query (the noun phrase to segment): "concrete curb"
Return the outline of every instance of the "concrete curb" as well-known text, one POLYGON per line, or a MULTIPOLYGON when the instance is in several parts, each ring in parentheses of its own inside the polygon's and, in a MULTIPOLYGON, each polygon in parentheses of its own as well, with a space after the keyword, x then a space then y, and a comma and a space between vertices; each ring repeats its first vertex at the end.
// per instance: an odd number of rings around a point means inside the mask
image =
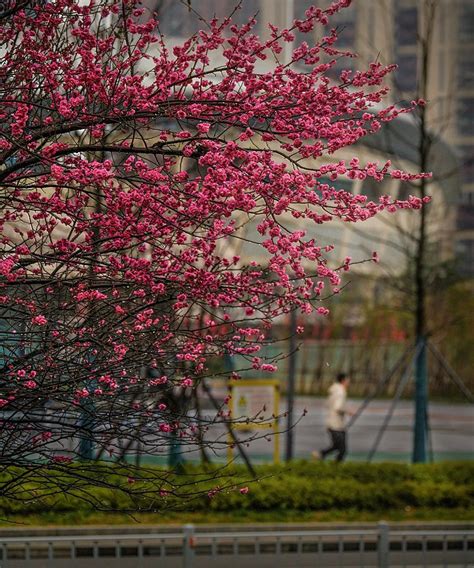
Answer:
MULTIPOLYGON (((138 523, 134 525, 94 525, 51 527, 30 527, 0 528, 0 537, 47 536, 98 535, 123 534, 169 534, 183 531, 183 524, 158 525, 144 525, 138 523)), ((225 524, 195 524, 195 533, 204 532, 214 532, 285 531, 332 530, 377 529, 378 523, 275 523, 247 524, 243 523, 225 524)), ((419 530, 423 531, 430 530, 444 531, 455 530, 474 530, 474 522, 388 522, 391 531, 404 530, 419 530)))

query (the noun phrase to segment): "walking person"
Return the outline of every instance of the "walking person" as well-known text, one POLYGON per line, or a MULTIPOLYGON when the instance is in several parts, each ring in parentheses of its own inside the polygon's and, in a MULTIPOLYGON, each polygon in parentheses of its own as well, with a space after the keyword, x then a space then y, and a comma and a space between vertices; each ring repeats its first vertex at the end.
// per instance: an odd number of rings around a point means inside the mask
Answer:
POLYGON ((327 429, 331 439, 331 445, 320 452, 320 458, 323 459, 331 453, 336 452, 336 461, 340 462, 344 459, 347 449, 347 437, 345 423, 346 416, 352 414, 346 409, 347 391, 350 381, 348 376, 344 373, 339 373, 335 381, 328 390, 327 409, 328 412, 326 422, 327 429))

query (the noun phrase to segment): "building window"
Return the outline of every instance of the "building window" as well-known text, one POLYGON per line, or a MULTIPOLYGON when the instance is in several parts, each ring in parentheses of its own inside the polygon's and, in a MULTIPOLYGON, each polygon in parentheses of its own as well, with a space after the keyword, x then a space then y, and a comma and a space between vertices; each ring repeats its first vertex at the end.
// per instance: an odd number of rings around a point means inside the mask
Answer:
POLYGON ((457 221, 456 225, 458 230, 467 231, 472 231, 474 228, 474 205, 465 203, 458 205, 457 216, 457 221))
MULTIPOLYGON (((349 193, 353 193, 354 184, 352 180, 345 178, 338 177, 337 181, 331 181, 329 178, 323 177, 318 180, 320 184, 326 184, 333 188, 337 191, 345 191, 349 193)), ((318 188, 317 192, 321 193, 318 188)))
MULTIPOLYGON (((240 26, 247 23, 249 19, 256 17, 257 24, 253 29, 253 33, 258 34, 260 4, 260 0, 245 0, 240 4, 240 8, 236 10, 232 18, 232 23, 240 26)), ((208 0, 208 1, 212 6, 213 13, 209 12, 209 16, 211 19, 215 13, 220 18, 228 17, 239 3, 238 1, 234 0, 208 0), (224 7, 224 11, 222 14, 221 12, 224 7)))
POLYGON ((330 23, 331 28, 335 27, 338 31, 338 40, 335 46, 338 48, 348 48, 353 47, 354 43, 356 27, 356 13, 354 5, 350 6, 350 7, 340 11, 331 18, 330 23))
POLYGON ((461 50, 459 54, 458 65, 458 89, 470 89, 474 88, 474 62, 472 58, 472 52, 465 50, 461 50))
POLYGON ((474 136, 474 98, 460 98, 458 101, 458 111, 457 115, 458 127, 458 131, 461 135, 468 136, 474 136))
POLYGON ((465 0, 461 7, 459 18, 459 27, 458 40, 461 42, 472 42, 474 39, 474 3, 472 3, 472 0, 465 0))
POLYGON ((463 240, 459 240, 456 244, 456 253, 458 265, 458 270, 462 275, 470 277, 474 276, 474 240, 470 239, 465 239, 463 240))
POLYGON ((445 13, 444 6, 441 4, 437 6, 438 16, 439 41, 440 43, 444 43, 445 41, 446 29, 445 13))
POLYGON ((402 181, 399 186, 398 193, 398 199, 401 200, 405 201, 409 199, 410 195, 415 195, 416 193, 416 187, 412 186, 414 185, 407 181, 402 181))
MULTIPOLYGON (((149 9, 157 12, 161 32, 166 36, 175 37, 188 37, 206 25, 199 19, 198 15, 206 22, 215 17, 222 19, 229 16, 239 3, 238 0, 193 0, 191 4, 192 10, 183 2, 176 0, 144 0, 143 4, 149 9)), ((252 17, 259 14, 259 0, 244 0, 233 15, 232 22, 239 26, 245 23, 252 17)), ((254 29, 254 33, 258 33, 257 25, 254 29)))
POLYGON ((306 18, 305 13, 310 7, 314 5, 314 0, 295 0, 293 4, 293 13, 294 19, 303 20, 306 18))
POLYGON ((378 181, 371 177, 367 177, 366 179, 362 181, 360 189, 360 193, 366 196, 368 201, 372 201, 376 203, 379 201, 379 198, 387 193, 387 185, 382 181, 378 181))
MULTIPOLYGON (((334 47, 344 49, 353 47, 354 43, 356 28, 356 18, 357 14, 353 3, 351 6, 342 10, 331 16, 329 23, 327 27, 329 33, 329 29, 336 28, 338 32, 338 39, 334 47)), ((315 4, 314 0, 311 4, 315 4)))
POLYGON ((460 146, 459 150, 461 154, 460 160, 461 168, 461 174, 463 183, 468 184, 474 182, 474 151, 472 146, 460 146))
MULTIPOLYGON (((310 6, 314 5, 314 0, 296 0, 293 5, 293 15, 294 19, 299 20, 303 20, 306 18, 305 13, 310 6)), ((294 48, 298 47, 304 42, 309 44, 311 48, 315 41, 315 37, 313 32, 303 33, 296 29, 294 32, 295 38, 294 44, 294 48)), ((287 25, 290 25, 290 21, 287 25)))
POLYGON ((371 48, 375 47, 375 8, 372 4, 369 9, 368 16, 368 26, 367 30, 369 46, 371 48))
POLYGON ((337 178, 339 179, 335 182, 331 182, 331 185, 335 185, 333 186, 338 190, 342 190, 352 194, 353 190, 353 184, 352 180, 343 178, 337 178))
POLYGON ((340 75, 342 71, 349 70, 353 71, 355 68, 355 63, 353 59, 346 57, 340 56, 342 57, 337 58, 335 63, 331 69, 327 71, 327 76, 336 81, 340 81, 340 75))
POLYGON ((396 13, 396 40, 397 44, 403 46, 412 45, 416 45, 417 41, 418 25, 418 15, 416 7, 409 7, 405 8, 399 8, 396 13))
POLYGON ((194 14, 190 13, 183 3, 172 0, 149 0, 145 3, 151 11, 156 11, 159 23, 160 32, 169 37, 186 37, 191 35, 197 31, 198 27, 198 20, 194 14))
MULTIPOLYGON (((445 51, 441 50, 438 54, 438 88, 440 92, 444 92, 448 87, 446 79, 449 74, 449 67, 447 70, 445 65, 446 57, 445 51)), ((448 60, 449 62, 449 57, 448 60)))
POLYGON ((396 74, 396 84, 399 89, 404 92, 412 92, 416 90, 417 82, 417 56, 414 54, 400 54, 397 58, 397 62, 398 68, 396 74))
POLYGON ((462 204, 470 206, 474 206, 474 191, 466 191, 461 194, 461 200, 462 204))
MULTIPOLYGON (((338 33, 338 39, 334 48, 346 51, 351 49, 354 45, 356 29, 356 11, 354 6, 350 6, 331 16, 330 21, 324 33, 329 33, 330 29, 336 28, 338 33)), ((306 10, 310 7, 315 5, 315 0, 294 0, 293 15, 295 19, 304 20, 306 10)), ((295 30, 295 36, 294 47, 298 48, 304 40, 311 45, 315 37, 310 33, 305 34, 295 30)), ((316 34, 316 38, 318 41, 321 37, 322 28, 318 27, 316 34)), ((339 70, 348 68, 352 68, 350 60, 347 65, 339 66, 339 70)))

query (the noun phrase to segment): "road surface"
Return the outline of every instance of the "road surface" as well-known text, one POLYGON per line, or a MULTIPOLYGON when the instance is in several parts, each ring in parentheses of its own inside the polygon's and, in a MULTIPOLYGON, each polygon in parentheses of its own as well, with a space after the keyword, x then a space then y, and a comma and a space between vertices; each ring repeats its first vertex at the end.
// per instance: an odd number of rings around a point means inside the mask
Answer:
MULTIPOLYGON (((432 453, 435 460, 444 459, 474 459, 474 406, 469 404, 436 403, 430 403, 429 417, 431 434, 428 454, 432 453)), ((322 449, 329 441, 324 423, 325 417, 324 398, 298 396, 295 401, 294 419, 299 420, 294 429, 294 456, 298 458, 309 458, 314 450, 322 449), (306 408, 307 414, 302 416, 306 408)), ((391 460, 402 461, 410 461, 413 441, 413 402, 406 400, 398 402, 373 459, 375 461, 391 460)), ((349 452, 347 460, 366 460, 372 448, 391 405, 391 400, 373 400, 350 429, 348 435, 349 452)), ((259 461, 266 461, 271 458, 273 441, 268 442, 262 439, 254 441, 246 450, 253 459, 259 461)), ((280 450, 283 458, 285 452, 286 434, 282 433, 280 437, 280 450)), ((351 400, 348 405, 355 412, 363 400, 351 400)), ((286 400, 282 398, 280 407, 282 414, 286 409, 286 400)), ((287 426, 284 417, 281 423, 282 431, 287 426)))

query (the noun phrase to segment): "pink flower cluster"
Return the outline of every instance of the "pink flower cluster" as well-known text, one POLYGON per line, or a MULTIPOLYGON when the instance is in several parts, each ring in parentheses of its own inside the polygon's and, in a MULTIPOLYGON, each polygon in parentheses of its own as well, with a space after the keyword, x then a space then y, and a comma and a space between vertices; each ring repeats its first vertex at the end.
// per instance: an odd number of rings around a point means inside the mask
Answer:
MULTIPOLYGON (((376 202, 340 189, 341 178, 381 181, 388 178, 416 180, 429 174, 401 172, 387 163, 334 160, 334 151, 351 146, 424 101, 415 101, 406 109, 382 103, 389 90, 383 83, 394 67, 376 62, 357 72, 342 72, 336 82, 327 78, 339 55, 336 32, 325 29, 332 16, 351 3, 347 0, 337 0, 325 9, 310 6, 303 17, 284 30, 270 24, 268 34, 255 35, 255 19, 240 26, 215 20, 183 44, 168 49, 155 20, 147 19, 136 0, 121 2, 55 0, 40 10, 21 10, 2 22, 2 76, 7 77, 4 109, 0 110, 4 133, 0 143, 2 184, 0 282, 0 307, 7 313, 23 314, 26 328, 12 326, 11 334, 24 358, 39 348, 33 376, 19 354, 7 371, 12 383, 0 389, 0 407, 22 396, 29 400, 60 399, 64 405, 97 405, 96 397, 109 402, 177 390, 185 396, 198 387, 217 358, 237 356, 257 372, 276 372, 277 366, 261 354, 273 322, 296 308, 301 316, 328 316, 323 294, 337 293, 353 259, 336 264, 333 243, 324 241, 325 226, 334 222, 359 223, 382 213, 424 207, 430 198, 413 195, 402 201, 382 195, 376 202), (279 64, 279 56, 297 32, 307 38, 293 53, 287 65, 279 64), (120 11, 116 24, 96 33, 100 17, 120 11), (307 227, 321 227, 319 239, 308 237, 307 227), (262 74, 262 61, 275 62, 262 74), (158 377, 142 371, 151 366, 158 377), (117 36, 128 39, 117 46, 117 36)), ((150 421, 160 397, 152 405, 129 403, 125 411, 150 421)), ((156 427, 159 431, 185 437, 195 433, 172 419, 156 427)), ((157 408, 170 414, 172 405, 160 404, 157 408)))

